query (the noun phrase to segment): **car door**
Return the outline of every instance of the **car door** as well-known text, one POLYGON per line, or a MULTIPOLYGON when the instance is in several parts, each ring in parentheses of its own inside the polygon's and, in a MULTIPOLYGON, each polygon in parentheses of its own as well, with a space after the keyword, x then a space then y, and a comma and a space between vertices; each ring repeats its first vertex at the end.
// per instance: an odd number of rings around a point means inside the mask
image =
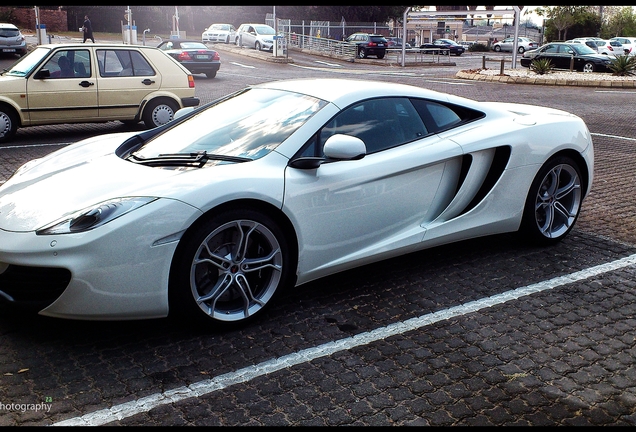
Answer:
POLYGON ((118 120, 133 119, 138 112, 142 101, 151 93, 161 88, 161 75, 137 49, 121 48, 100 48, 96 50, 96 54, 99 67, 99 88, 98 95, 99 117, 106 120, 118 120))
POLYGON ((49 56, 37 70, 27 79, 27 98, 28 114, 33 124, 44 123, 61 123, 79 118, 90 119, 98 119, 98 105, 96 71, 91 48, 84 49, 60 49, 52 51, 49 56), (42 70, 48 70, 49 76, 42 75, 42 70), (63 67, 64 61, 68 66, 63 67))
POLYGON ((448 202, 441 202, 458 183, 462 150, 457 144, 429 132, 413 105, 405 98, 370 99, 344 110, 324 126, 310 141, 304 155, 320 157, 320 150, 328 138, 336 134, 344 134, 359 137, 366 143, 368 153, 363 159, 328 162, 315 169, 300 169, 288 168, 286 172, 284 208, 294 216, 303 248, 312 250, 310 262, 304 249, 300 251, 299 269, 302 273, 315 271, 318 275, 323 266, 361 260, 389 249, 413 247, 423 240, 426 227, 441 211, 448 202))
POLYGON ((505 38, 501 43, 501 47, 503 51, 512 51, 513 49, 514 38, 505 38))

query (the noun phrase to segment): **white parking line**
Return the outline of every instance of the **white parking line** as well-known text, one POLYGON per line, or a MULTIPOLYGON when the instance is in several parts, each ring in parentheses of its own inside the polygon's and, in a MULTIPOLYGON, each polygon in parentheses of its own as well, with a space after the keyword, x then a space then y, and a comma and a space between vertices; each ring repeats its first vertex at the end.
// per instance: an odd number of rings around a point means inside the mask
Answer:
POLYGON ((247 68, 253 68, 251 69, 257 68, 254 66, 246 65, 234 62, 231 62, 229 63, 240 67, 247 68))
POLYGON ((586 279, 636 264, 636 254, 615 261, 506 292, 400 322, 350 337, 334 341, 250 366, 206 380, 118 405, 81 416, 54 423, 53 426, 98 426, 146 412, 158 406, 174 403, 187 399, 201 396, 287 368, 342 351, 347 350, 410 331, 420 329, 431 324, 481 310, 529 295, 586 279))

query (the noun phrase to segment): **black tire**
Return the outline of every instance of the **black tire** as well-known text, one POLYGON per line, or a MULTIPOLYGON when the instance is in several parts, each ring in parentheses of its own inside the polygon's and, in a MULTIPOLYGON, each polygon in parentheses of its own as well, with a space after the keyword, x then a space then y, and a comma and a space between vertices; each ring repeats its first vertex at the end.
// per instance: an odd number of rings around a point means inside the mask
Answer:
POLYGON ((523 54, 525 52, 525 48, 523 47, 519 47, 518 49, 518 53, 521 54, 523 54))
POLYGON ((498 46, 494 46, 493 50, 496 52, 500 52, 501 51, 501 47, 497 45, 498 46))
POLYGON ((587 62, 583 65, 582 70, 582 72, 588 73, 597 71, 596 70, 596 67, 594 63, 592 62, 587 62))
POLYGON ((205 73, 206 77, 209 79, 215 78, 217 71, 210 71, 205 73))
POLYGON ((236 37, 235 40, 235 45, 240 47, 241 46, 241 42, 240 37, 236 37))
POLYGON ((368 56, 367 55, 365 48, 361 47, 358 51, 358 56, 360 59, 364 59, 368 56))
POLYGON ((255 44, 255 47, 254 47, 257 51, 261 51, 262 49, 261 43, 257 41, 255 44))
POLYGON ((18 119, 17 115, 11 107, 7 105, 0 104, 0 143, 8 142, 14 137, 18 128, 18 119))
POLYGON ((520 234, 529 242, 540 245, 550 245, 561 241, 572 229, 580 213, 583 196, 583 189, 581 183, 581 171, 577 163, 569 157, 558 156, 549 160, 541 167, 531 185, 526 201, 520 230, 520 234))
POLYGON ((461 56, 462 53, 460 52, 456 52, 455 55, 457 56, 461 56))
POLYGON ((225 43, 226 44, 230 44, 230 38, 229 34, 226 38, 225 43))
POLYGON ((144 109, 143 116, 144 125, 149 128, 153 128, 167 123, 173 119, 175 113, 179 108, 178 104, 173 100, 164 98, 150 100, 144 109))
POLYGON ((195 320, 206 325, 228 327, 244 325, 259 316, 270 306, 285 287, 294 283, 297 259, 291 252, 283 231, 270 215, 251 209, 231 209, 216 214, 184 236, 175 254, 175 258, 171 266, 169 296, 171 316, 195 320))
POLYGON ((382 54, 378 54, 377 57, 379 59, 383 59, 385 57, 385 53, 380 53, 382 54))

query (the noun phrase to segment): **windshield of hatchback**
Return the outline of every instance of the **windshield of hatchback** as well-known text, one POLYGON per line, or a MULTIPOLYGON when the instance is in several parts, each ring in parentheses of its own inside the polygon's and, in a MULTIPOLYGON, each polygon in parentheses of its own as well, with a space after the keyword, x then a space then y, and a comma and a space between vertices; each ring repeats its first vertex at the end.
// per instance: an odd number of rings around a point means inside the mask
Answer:
POLYGON ((316 113, 326 105, 325 101, 297 93, 270 89, 249 89, 226 99, 217 104, 205 109, 192 117, 159 135, 134 152, 134 156, 144 159, 154 158, 168 154, 199 153, 204 152, 208 154, 257 159, 271 152, 316 113))
POLYGON ((15 63, 12 66, 5 74, 11 76, 25 76, 29 74, 42 60, 45 57, 52 51, 48 48, 38 47, 27 55, 22 57, 15 63))

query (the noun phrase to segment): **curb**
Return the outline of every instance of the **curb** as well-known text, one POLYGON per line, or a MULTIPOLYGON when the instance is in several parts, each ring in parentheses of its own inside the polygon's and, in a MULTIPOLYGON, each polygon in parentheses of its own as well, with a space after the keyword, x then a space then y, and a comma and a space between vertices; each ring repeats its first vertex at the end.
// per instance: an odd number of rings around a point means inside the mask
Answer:
POLYGON ((455 77, 463 79, 492 82, 499 82, 513 84, 526 84, 535 85, 558 86, 573 86, 594 87, 617 88, 636 88, 636 80, 608 81, 600 79, 598 80, 577 80, 576 78, 570 79, 551 79, 539 76, 535 77, 514 77, 507 75, 483 75, 478 73, 463 71, 458 71, 455 77))

